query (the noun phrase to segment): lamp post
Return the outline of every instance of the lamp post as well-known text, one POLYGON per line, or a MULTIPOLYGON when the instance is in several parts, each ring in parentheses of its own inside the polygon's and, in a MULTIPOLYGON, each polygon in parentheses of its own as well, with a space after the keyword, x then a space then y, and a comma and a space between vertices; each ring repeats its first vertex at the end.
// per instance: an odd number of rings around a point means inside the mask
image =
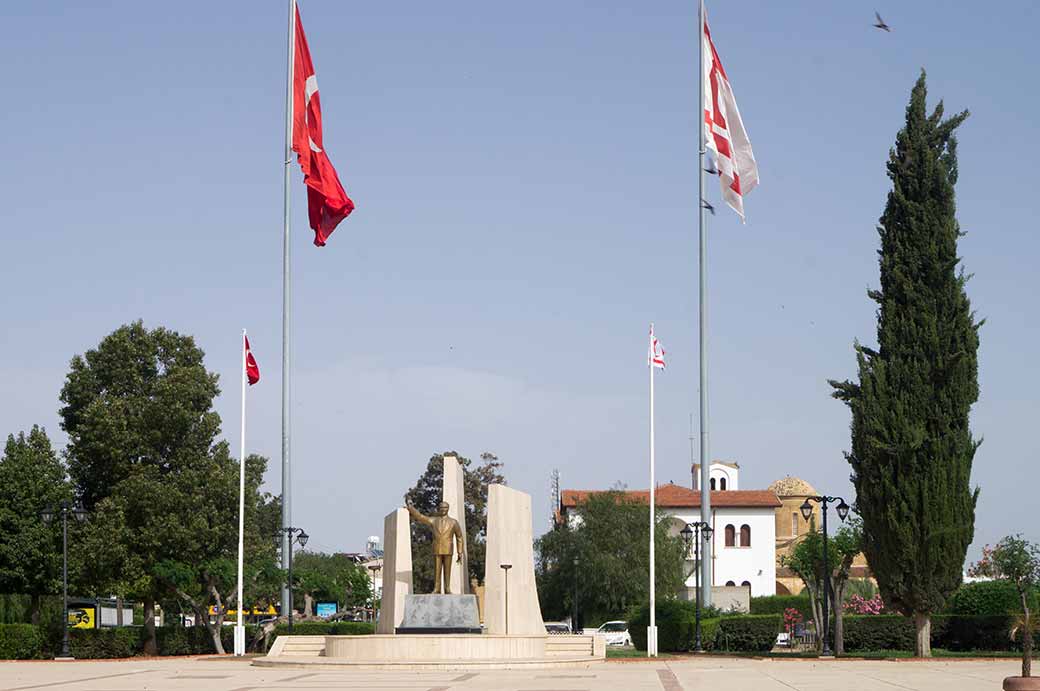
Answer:
POLYGON ((289 632, 292 633, 293 629, 293 609, 294 611, 293 596, 292 561, 294 543, 298 543, 304 549, 309 539, 309 535, 301 528, 287 527, 280 530, 287 534, 288 556, 287 554, 288 580, 288 624, 289 632))
POLYGON ((63 545, 62 549, 63 561, 62 569, 63 591, 63 634, 61 655, 59 659, 72 659, 69 648, 68 603, 68 575, 67 571, 68 561, 67 555, 68 539, 68 517, 70 513, 79 522, 85 521, 88 512, 66 500, 61 500, 56 507, 44 509, 40 515, 43 522, 49 525, 56 515, 60 513, 62 524, 63 545))
POLYGON ((578 574, 579 560, 576 555, 573 560, 574 572, 574 592, 572 618, 572 633, 577 635, 578 615, 578 574))
POLYGON ((509 611, 508 606, 508 573, 512 566, 511 564, 501 564, 500 567, 504 572, 504 602, 505 624, 505 634, 508 635, 508 615, 509 611))
POLYGON ((372 603, 372 622, 375 623, 376 619, 376 608, 377 594, 375 578, 376 578, 376 572, 380 570, 381 567, 377 564, 372 564, 367 567, 370 572, 371 570, 372 590, 372 594, 373 598, 372 603))
POLYGON ((828 602, 830 598, 830 570, 828 562, 828 529, 827 512, 829 503, 839 502, 835 509, 843 523, 847 518, 850 508, 844 498, 823 495, 808 497, 800 507, 801 514, 807 522, 811 519, 813 511, 812 501, 820 504, 822 508, 822 535, 823 533, 821 568, 823 584, 822 625, 823 646, 821 655, 828 657, 833 656, 829 640, 829 623, 828 602))
POLYGON ((689 552, 691 537, 694 545, 695 602, 695 652, 703 652, 701 632, 701 601, 702 596, 700 584, 700 544, 701 536, 707 541, 711 539, 713 530, 707 522, 697 521, 686 525, 680 532, 686 548, 686 552, 689 552))

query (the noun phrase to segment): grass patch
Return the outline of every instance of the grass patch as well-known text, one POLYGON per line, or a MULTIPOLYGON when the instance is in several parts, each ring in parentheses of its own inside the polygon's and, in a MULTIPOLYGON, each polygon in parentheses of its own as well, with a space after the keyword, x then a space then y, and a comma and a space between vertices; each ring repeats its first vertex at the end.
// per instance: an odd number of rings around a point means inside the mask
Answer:
MULTIPOLYGON (((606 659, 648 659, 646 651, 637 650, 633 647, 612 647, 608 646, 606 650, 606 659)), ((658 658, 675 658, 677 655, 670 653, 659 653, 658 658)))

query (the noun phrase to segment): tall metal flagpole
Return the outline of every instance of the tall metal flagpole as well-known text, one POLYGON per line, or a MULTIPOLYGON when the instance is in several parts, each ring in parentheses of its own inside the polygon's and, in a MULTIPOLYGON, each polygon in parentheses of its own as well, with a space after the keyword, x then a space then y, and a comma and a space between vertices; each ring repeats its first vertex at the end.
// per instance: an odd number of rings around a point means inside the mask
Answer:
POLYGON ((241 416, 240 439, 240 464, 239 503, 237 577, 237 616, 234 634, 234 655, 239 656, 245 655, 245 632, 243 618, 243 581, 244 525, 245 455, 245 426, 247 382, 246 367, 246 330, 243 328, 241 347, 241 416))
POLYGON ((650 521, 649 540, 650 618, 648 630, 648 657, 657 656, 656 598, 655 575, 655 440, 654 417, 654 377, 656 349, 654 345, 654 332, 652 322, 650 328, 650 350, 648 359, 650 410, 649 443, 650 478, 649 501, 650 521))
MULTIPOLYGON (((293 74, 295 53, 295 20, 296 0, 288 0, 287 73, 285 117, 284 180, 283 202, 284 212, 283 239, 283 295, 282 340, 282 446, 281 567, 288 571, 290 556, 290 542, 287 530, 291 525, 291 309, 290 216, 291 193, 290 186, 290 172, 292 149, 293 74)), ((284 584, 281 595, 281 615, 286 617, 292 605, 289 584, 284 584)))
MULTIPOLYGON (((700 456, 701 522, 711 526, 710 469, 711 461, 709 443, 707 335, 707 217, 705 205, 705 159, 706 148, 704 118, 705 102, 704 55, 704 31, 705 19, 704 4, 701 0, 699 7, 698 43, 699 49, 699 110, 698 114, 699 148, 698 166, 699 170, 699 334, 700 368, 699 384, 700 396, 700 456)), ((705 606, 710 606, 712 601, 712 545, 710 539, 705 538, 702 546, 701 579, 703 593, 702 600, 705 606)))

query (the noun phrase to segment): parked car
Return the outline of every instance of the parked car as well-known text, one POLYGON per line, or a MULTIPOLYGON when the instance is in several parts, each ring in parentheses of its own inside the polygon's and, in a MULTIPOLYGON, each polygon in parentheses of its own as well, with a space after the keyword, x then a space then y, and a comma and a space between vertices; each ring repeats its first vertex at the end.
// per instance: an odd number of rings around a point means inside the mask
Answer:
POLYGON ((563 635, 570 634, 571 630, 568 624, 563 622, 547 622, 545 625, 546 632, 551 635, 563 635))
POLYGON ((621 621, 609 621, 600 626, 596 633, 605 637, 607 645, 612 646, 632 646, 632 640, 628 631, 627 622, 621 621))

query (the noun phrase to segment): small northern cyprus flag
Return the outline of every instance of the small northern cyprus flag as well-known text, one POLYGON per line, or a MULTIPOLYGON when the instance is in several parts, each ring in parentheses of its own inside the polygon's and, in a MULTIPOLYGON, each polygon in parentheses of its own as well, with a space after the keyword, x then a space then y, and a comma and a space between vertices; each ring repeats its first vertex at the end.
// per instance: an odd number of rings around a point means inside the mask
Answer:
POLYGON ((655 336, 653 324, 650 327, 648 357, 648 365, 653 367, 665 369, 664 351, 660 343, 655 336))

